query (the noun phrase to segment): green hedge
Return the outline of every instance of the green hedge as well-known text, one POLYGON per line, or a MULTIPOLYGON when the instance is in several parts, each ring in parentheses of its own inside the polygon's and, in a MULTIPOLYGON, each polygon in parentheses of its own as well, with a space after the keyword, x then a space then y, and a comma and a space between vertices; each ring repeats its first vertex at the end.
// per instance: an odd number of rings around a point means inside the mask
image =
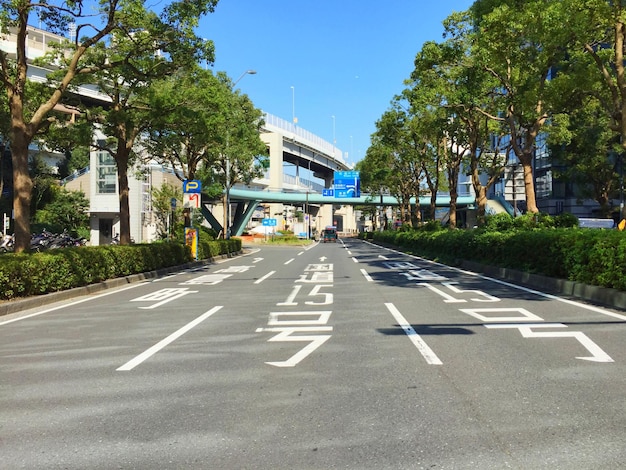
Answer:
MULTIPOLYGON (((189 247, 178 243, 155 243, 123 246, 119 245, 67 248, 38 253, 4 254, 0 256, 0 299, 5 300, 28 296, 37 295, 79 287, 107 280, 179 265, 192 261, 189 247)), ((198 259, 206 259, 241 251, 241 239, 201 241, 198 247, 198 259)))
POLYGON ((499 231, 487 230, 386 231, 367 234, 367 238, 387 244, 397 246, 404 250, 421 256, 455 265, 460 260, 470 260, 489 265, 514 269, 583 283, 626 291, 626 233, 615 230, 564 228, 550 228, 499 231))

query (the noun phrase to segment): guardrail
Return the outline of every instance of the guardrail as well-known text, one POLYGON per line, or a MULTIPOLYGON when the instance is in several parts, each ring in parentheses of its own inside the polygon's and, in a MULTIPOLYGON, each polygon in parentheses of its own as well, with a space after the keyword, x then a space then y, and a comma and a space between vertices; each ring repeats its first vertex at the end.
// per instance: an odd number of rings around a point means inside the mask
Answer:
POLYGON ((298 140, 304 143, 308 143, 310 147, 317 149, 330 156, 337 161, 347 166, 347 164, 343 158, 343 152, 334 145, 328 142, 316 135, 287 121, 280 118, 269 113, 265 113, 264 117, 265 121, 265 127, 267 131, 278 130, 292 134, 292 138, 298 137, 298 140))

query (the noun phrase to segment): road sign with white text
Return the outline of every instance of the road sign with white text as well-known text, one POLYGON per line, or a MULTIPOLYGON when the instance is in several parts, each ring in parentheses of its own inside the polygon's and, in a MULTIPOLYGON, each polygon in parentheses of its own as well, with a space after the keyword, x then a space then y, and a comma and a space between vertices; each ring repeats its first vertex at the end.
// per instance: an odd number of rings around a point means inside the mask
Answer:
POLYGON ((359 171, 336 171, 334 174, 334 198, 347 198, 360 197, 360 175, 359 171))

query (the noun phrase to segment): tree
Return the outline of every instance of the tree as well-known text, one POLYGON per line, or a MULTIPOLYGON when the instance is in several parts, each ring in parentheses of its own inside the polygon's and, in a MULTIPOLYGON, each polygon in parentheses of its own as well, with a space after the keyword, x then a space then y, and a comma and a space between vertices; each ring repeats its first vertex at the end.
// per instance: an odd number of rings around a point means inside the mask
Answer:
POLYGON ((130 244, 130 221, 128 171, 136 157, 135 146, 139 136, 148 132, 154 120, 158 118, 157 111, 150 107, 149 93, 152 83, 162 77, 177 74, 183 69, 193 69, 199 57, 212 61, 213 57, 212 43, 197 38, 190 28, 197 18, 193 17, 180 18, 176 9, 158 17, 156 13, 140 10, 128 14, 128 22, 133 25, 130 34, 113 32, 111 46, 104 48, 99 46, 91 51, 88 57, 95 64, 106 62, 119 64, 115 68, 104 69, 92 75, 98 88, 110 97, 111 103, 96 110, 87 110, 90 119, 99 125, 107 139, 101 141, 94 139, 97 150, 108 152, 116 161, 120 207, 120 244, 130 244))
POLYGON ((208 149, 207 156, 212 165, 212 174, 217 176, 225 189, 224 200, 224 228, 223 237, 228 239, 230 223, 227 219, 230 210, 227 195, 234 185, 238 183, 249 184, 253 179, 262 175, 267 168, 268 160, 266 144, 260 139, 260 132, 263 125, 262 111, 256 108, 247 95, 232 91, 233 86, 229 81, 228 85, 231 91, 224 128, 216 129, 223 137, 216 146, 208 149))
POLYGON ((174 231, 176 225, 184 223, 183 209, 182 206, 183 195, 181 187, 177 188, 169 184, 164 184, 159 188, 153 188, 151 193, 153 212, 156 218, 156 224, 158 235, 161 239, 167 239, 174 231), (177 200, 176 208, 172 211, 172 200, 177 200))
POLYGON ((567 59, 566 45, 573 36, 570 28, 564 26, 570 21, 571 11, 563 7, 559 1, 532 0, 528 1, 506 0, 477 0, 473 6, 476 46, 473 50, 477 66, 497 79, 498 85, 494 90, 494 98, 503 103, 499 113, 490 116, 494 119, 502 119, 508 126, 511 146, 523 168, 527 210, 533 213, 538 212, 534 188, 533 163, 538 137, 551 117, 563 111, 555 108, 559 77, 556 71, 567 59))
MULTIPOLYGON (((202 181, 203 192, 213 196, 224 195, 228 179, 229 188, 238 182, 248 183, 262 174, 266 166, 266 147, 260 138, 260 132, 262 112, 254 107, 248 97, 233 91, 231 79, 221 72, 215 75, 210 71, 199 68, 182 71, 176 75, 154 83, 149 92, 149 106, 156 117, 151 125, 147 147, 156 158, 173 166, 180 179, 198 179, 202 181), (226 171, 231 172, 226 179, 226 171)), ((190 225, 189 214, 187 210, 185 224, 190 225)))
MULTIPOLYGON (((120 56, 118 61, 109 61, 105 53, 100 55, 101 60, 84 62, 85 54, 96 46, 103 52, 106 45, 112 46, 112 34, 118 39, 124 38, 130 46, 137 32, 136 25, 146 25, 145 19, 150 18, 157 23, 155 17, 146 10, 141 2, 123 2, 112 0, 99 3, 95 14, 87 9, 83 1, 34 3, 29 0, 0 0, 0 26, 4 35, 13 30, 16 38, 16 52, 14 57, 7 51, 0 51, 0 82, 6 91, 10 115, 10 140, 12 156, 14 188, 15 250, 19 252, 28 249, 30 241, 30 209, 33 184, 28 172, 29 145, 38 134, 44 132, 52 121, 51 112, 69 90, 77 78, 90 75, 103 70, 112 69, 130 61, 134 51, 129 49, 126 56, 120 56), (76 25, 76 37, 75 41, 63 40, 57 46, 51 45, 55 50, 53 62, 57 68, 46 87, 39 87, 39 93, 27 93, 28 88, 26 47, 29 21, 32 14, 37 14, 42 23, 49 31, 57 33, 67 31, 70 23, 76 25)), ((182 0, 170 4, 163 9, 161 24, 168 26, 163 35, 152 42, 153 47, 168 54, 175 52, 178 45, 188 45, 177 40, 181 37, 173 33, 179 31, 189 37, 198 17, 213 10, 218 0, 182 0)), ((206 48, 198 39, 195 50, 205 52, 206 48)), ((188 47, 189 57, 202 56, 188 47)))
POLYGON ((445 34, 448 52, 445 56, 446 66, 451 69, 452 79, 447 87, 453 93, 448 93, 445 106, 453 112, 452 117, 462 123, 464 138, 464 144, 469 160, 469 169, 465 170, 470 177, 476 198, 478 226, 484 225, 487 205, 487 192, 495 183, 502 173, 507 160, 510 140, 506 138, 506 130, 502 120, 493 118, 498 112, 498 103, 492 93, 499 83, 488 73, 476 65, 473 49, 475 42, 475 31, 472 25, 472 19, 467 11, 450 15, 444 22, 445 34))
POLYGON ((57 186, 53 188, 51 200, 42 209, 38 210, 35 218, 35 222, 46 227, 51 230, 59 232, 65 230, 71 233, 80 233, 87 234, 89 227, 89 201, 81 191, 68 191, 63 188, 57 186))
MULTIPOLYGON (((626 152, 626 8, 623 1, 589 0, 582 2, 567 0, 562 7, 570 12, 570 26, 575 33, 569 44, 568 51, 570 62, 577 64, 582 73, 577 74, 577 85, 586 84, 586 95, 594 96, 603 111, 608 122, 608 127, 614 135, 621 153, 626 152), (593 69, 593 74, 589 74, 589 69, 593 69), (588 82, 591 77, 593 82, 588 82)), ((606 161, 603 166, 611 165, 611 161, 606 161)), ((597 159, 595 150, 592 158, 597 159)), ((626 217, 623 212, 620 217, 626 217)), ((602 201, 606 196, 601 196, 602 201)))
POLYGON ((414 110, 422 109, 432 115, 431 124, 436 124, 431 129, 431 144, 439 151, 440 161, 445 169, 447 178, 447 185, 450 192, 449 223, 450 228, 456 228, 456 205, 458 197, 458 184, 461 167, 466 159, 468 143, 468 134, 463 121, 458 115, 465 111, 463 100, 467 91, 463 86, 463 73, 462 58, 465 51, 461 42, 448 41, 442 44, 427 42, 416 56, 414 70, 411 75, 411 89, 405 93, 410 99, 414 110))
POLYGON ((385 157, 389 170, 384 181, 386 188, 399 202, 400 219, 403 223, 412 224, 411 198, 415 197, 419 208, 419 186, 421 178, 421 170, 418 161, 412 151, 409 131, 410 118, 397 102, 392 104, 392 108, 386 111, 376 124, 377 129, 375 133, 374 138, 382 151, 386 153, 385 157))
POLYGON ((611 130, 611 121, 599 101, 590 95, 581 102, 581 106, 571 112, 567 119, 560 120, 552 126, 553 130, 550 135, 551 141, 551 151, 556 170, 554 176, 566 179, 570 186, 576 186, 579 196, 593 198, 600 206, 600 215, 607 218, 611 212, 611 199, 619 186, 623 150, 615 131, 611 130))

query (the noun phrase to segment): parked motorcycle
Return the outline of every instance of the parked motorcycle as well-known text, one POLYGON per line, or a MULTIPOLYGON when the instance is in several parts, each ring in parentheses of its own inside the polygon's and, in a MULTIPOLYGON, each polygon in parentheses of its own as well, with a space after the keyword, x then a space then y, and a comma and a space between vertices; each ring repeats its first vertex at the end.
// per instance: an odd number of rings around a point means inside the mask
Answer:
MULTIPOLYGON (((45 229, 40 233, 31 235, 30 250, 35 252, 39 252, 51 249, 55 249, 76 246, 82 246, 86 245, 87 241, 85 238, 73 237, 65 230, 59 234, 54 233, 45 229)), ((14 235, 5 235, 0 241, 0 253, 13 252, 14 250, 14 235)))
POLYGON ((8 234, 3 236, 2 240, 0 242, 0 253, 12 252, 14 249, 14 239, 13 235, 8 234))

